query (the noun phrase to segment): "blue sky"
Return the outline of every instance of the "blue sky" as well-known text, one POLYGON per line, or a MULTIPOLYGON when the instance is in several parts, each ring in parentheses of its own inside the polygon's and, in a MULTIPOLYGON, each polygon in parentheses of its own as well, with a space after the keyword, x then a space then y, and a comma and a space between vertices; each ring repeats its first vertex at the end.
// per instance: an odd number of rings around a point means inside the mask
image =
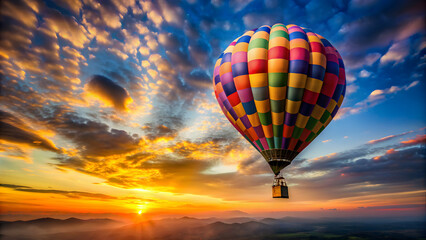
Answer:
MULTIPOLYGON (((194 1, 108 1, 82 0, 41 1, 23 0, 19 1, 2 1, 0 53, 2 85, 2 121, 5 127, 0 135, 1 147, 0 155, 2 191, 19 200, 17 205, 8 205, 8 196, 2 199, 8 211, 36 211, 30 208, 22 210, 30 196, 15 195, 26 191, 39 202, 59 194, 52 191, 32 191, 51 189, 61 190, 59 196, 73 202, 72 192, 97 193, 115 197, 123 194, 140 198, 140 188, 148 191, 153 211, 164 206, 179 206, 174 211, 204 212, 209 206, 219 210, 230 210, 219 205, 226 201, 232 209, 241 207, 243 211, 254 211, 267 202, 272 207, 280 206, 269 198, 272 175, 263 159, 232 127, 223 115, 214 97, 211 80, 216 59, 229 43, 247 30, 280 22, 309 28, 328 39, 340 52, 345 64, 348 84, 346 97, 336 118, 287 170, 289 182, 293 184, 295 198, 282 211, 294 209, 310 211, 336 206, 347 209, 369 206, 412 206, 411 211, 424 201, 424 172, 413 169, 424 169, 425 117, 425 89, 424 76, 426 64, 425 5, 423 1, 382 1, 378 0, 316 1, 303 0, 275 1, 194 1), (376 196, 374 191, 386 194, 406 192, 392 202, 376 196), (319 181, 330 184, 317 187, 330 189, 330 195, 311 189, 319 181), (365 180, 370 171, 393 174, 392 179, 377 174, 377 178, 365 180), (341 176, 347 176, 347 180, 334 182, 341 176), (407 170, 394 173, 392 167, 407 170), (411 163, 406 165, 400 164, 401 158, 411 163), (318 199, 329 201, 323 207, 318 199), (401 184, 395 184, 394 179, 401 179, 401 184), (316 194, 325 194, 318 198, 311 198, 316 194), (243 181, 248 188, 239 188, 243 181), (184 205, 192 201, 191 208, 184 205), (383 164, 373 164, 382 159, 383 164), (362 201, 357 199, 367 193, 362 201), (86 180, 74 182, 74 178, 86 180), (355 183, 361 187, 352 189, 355 183)), ((142 205, 127 198, 114 198, 115 204, 127 206, 117 210, 130 212, 142 205)), ((80 200, 86 203, 99 195, 80 194, 80 200)), ((53 211, 66 211, 62 209, 49 209, 53 211)))

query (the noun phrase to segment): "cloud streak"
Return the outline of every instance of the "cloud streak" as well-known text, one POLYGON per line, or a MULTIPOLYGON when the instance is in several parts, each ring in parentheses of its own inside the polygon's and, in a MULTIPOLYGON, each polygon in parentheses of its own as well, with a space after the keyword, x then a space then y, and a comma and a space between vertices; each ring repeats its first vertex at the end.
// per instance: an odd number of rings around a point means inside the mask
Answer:
POLYGON ((336 119, 340 119, 347 116, 359 113, 366 110, 366 109, 371 108, 385 101, 390 97, 395 94, 402 91, 406 91, 416 86, 421 82, 417 81, 414 81, 409 84, 402 86, 393 86, 389 88, 383 89, 377 89, 371 92, 369 96, 365 99, 357 103, 352 107, 345 107, 339 110, 335 118, 336 119))
POLYGON ((414 131, 410 131, 406 132, 399 134, 386 136, 379 139, 374 139, 367 142, 369 144, 375 144, 384 142, 392 139, 406 135, 413 132, 414 131))
POLYGON ((52 189, 36 189, 31 187, 19 185, 7 184, 3 184, 3 182, 0 186, 6 188, 10 188, 16 191, 34 193, 52 194, 56 194, 65 196, 69 198, 87 198, 101 200, 107 200, 116 199, 118 198, 112 196, 103 194, 86 192, 78 191, 68 191, 52 189))
POLYGON ((38 133, 32 129, 26 124, 12 114, 0 110, 0 124, 1 126, 0 139, 6 140, 6 141, 20 144, 24 144, 31 147, 38 148, 54 152, 59 152, 59 150, 52 141, 42 136, 38 133))

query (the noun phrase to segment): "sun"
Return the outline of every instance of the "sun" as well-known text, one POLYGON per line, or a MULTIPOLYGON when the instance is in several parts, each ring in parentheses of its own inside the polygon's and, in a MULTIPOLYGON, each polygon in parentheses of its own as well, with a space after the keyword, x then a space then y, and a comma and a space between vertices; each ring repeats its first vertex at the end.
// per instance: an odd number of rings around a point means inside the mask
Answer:
POLYGON ((144 212, 141 210, 139 210, 138 213, 140 215, 144 212))

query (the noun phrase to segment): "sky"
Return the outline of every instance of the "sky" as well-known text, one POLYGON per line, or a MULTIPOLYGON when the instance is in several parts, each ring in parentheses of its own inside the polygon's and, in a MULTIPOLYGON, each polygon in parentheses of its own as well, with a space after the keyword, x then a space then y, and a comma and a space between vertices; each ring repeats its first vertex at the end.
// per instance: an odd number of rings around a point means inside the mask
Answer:
POLYGON ((1 1, 0 58, 1 63, 0 202, 0 217, 5 220, 28 219, 44 216, 62 217, 69 216, 85 217, 120 216, 128 218, 178 216, 232 216, 245 214, 263 216, 329 216, 352 217, 386 216, 425 217, 425 147, 426 107, 424 74, 426 65, 425 1, 353 0, 317 1, 313 0, 263 1, 251 0, 171 1, 69 0, 47 1, 27 0, 1 1), (223 114, 214 96, 212 82, 214 62, 231 42, 246 31, 267 24, 294 24, 309 28, 329 40, 341 54, 346 68, 347 91, 342 107, 333 122, 284 171, 290 190, 290 200, 271 198, 272 172, 263 158, 231 125, 223 114))

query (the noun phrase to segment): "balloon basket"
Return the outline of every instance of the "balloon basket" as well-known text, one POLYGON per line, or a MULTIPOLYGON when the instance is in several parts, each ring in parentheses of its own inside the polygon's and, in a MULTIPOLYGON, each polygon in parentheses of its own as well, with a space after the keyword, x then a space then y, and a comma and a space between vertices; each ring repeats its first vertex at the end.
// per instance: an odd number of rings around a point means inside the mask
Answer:
POLYGON ((275 176, 274 181, 272 188, 272 194, 273 198, 289 198, 288 189, 286 182, 284 178, 280 173, 279 175, 275 176))

